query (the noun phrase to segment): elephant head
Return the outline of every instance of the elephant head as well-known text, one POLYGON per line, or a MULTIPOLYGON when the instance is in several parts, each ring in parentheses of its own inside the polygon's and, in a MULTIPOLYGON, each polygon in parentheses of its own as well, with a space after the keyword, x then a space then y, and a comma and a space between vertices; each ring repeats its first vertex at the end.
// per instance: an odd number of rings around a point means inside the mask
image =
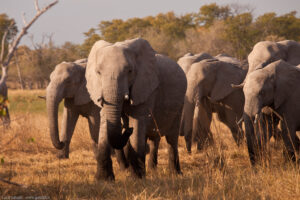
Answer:
POLYGON ((183 111, 181 129, 181 134, 187 135, 192 129, 194 110, 197 103, 203 103, 204 98, 209 98, 209 101, 214 103, 220 101, 230 95, 235 89, 231 87, 231 83, 238 84, 243 81, 246 72, 237 66, 230 63, 223 62, 215 59, 207 59, 192 65, 187 75, 187 81, 188 81, 186 94, 183 111))
POLYGON ((179 58, 178 62, 177 62, 180 67, 182 68, 186 75, 190 68, 190 67, 192 64, 200 61, 206 59, 212 59, 213 57, 207 53, 203 52, 202 53, 196 54, 188 53, 183 56, 184 57, 179 58))
POLYGON ((248 148, 250 159, 253 165, 255 162, 255 155, 257 147, 254 145, 260 145, 261 139, 260 133, 256 129, 256 125, 261 112, 263 107, 268 106, 275 110, 280 110, 285 103, 287 99, 289 99, 292 94, 293 88, 297 86, 296 82, 300 82, 298 80, 300 69, 282 60, 278 60, 266 66, 265 68, 254 71, 247 76, 243 89, 245 97, 244 116, 245 127, 247 139, 248 148))
POLYGON ((296 65, 300 64, 300 43, 297 42, 292 40, 286 40, 280 42, 264 41, 259 42, 254 46, 252 51, 251 52, 248 57, 249 67, 248 74, 257 69, 263 68, 264 67, 273 62, 281 59, 291 64, 296 65))
POLYGON ((46 90, 46 99, 48 118, 49 118, 50 134, 53 145, 58 149, 62 149, 64 147, 64 143, 59 140, 58 121, 58 107, 60 102, 65 98, 72 100, 74 105, 82 105, 87 103, 91 101, 88 93, 86 88, 85 71, 86 62, 81 61, 79 62, 63 62, 57 65, 53 71, 50 76, 50 82, 46 90))
POLYGON ((101 107, 102 107, 101 114, 101 130, 106 129, 108 141, 113 148, 120 149, 125 146, 129 138, 130 134, 125 135, 121 133, 121 114, 123 109, 123 105, 125 101, 131 105, 129 106, 136 106, 144 103, 149 98, 152 93, 159 85, 158 73, 158 69, 156 65, 155 52, 147 41, 139 38, 113 44, 103 41, 99 41, 94 44, 89 55, 86 74, 87 88, 94 103, 101 107), (103 123, 106 126, 102 128, 103 123))

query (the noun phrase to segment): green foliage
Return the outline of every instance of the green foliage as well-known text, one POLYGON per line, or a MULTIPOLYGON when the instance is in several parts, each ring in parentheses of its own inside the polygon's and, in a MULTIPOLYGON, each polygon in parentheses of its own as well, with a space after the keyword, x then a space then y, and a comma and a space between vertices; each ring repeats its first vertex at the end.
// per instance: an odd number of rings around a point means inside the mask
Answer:
POLYGON ((211 4, 206 5, 202 6, 199 10, 199 13, 196 14, 196 20, 199 25, 203 25, 206 27, 213 25, 214 21, 217 20, 225 20, 230 16, 232 15, 230 7, 228 5, 226 6, 219 6, 215 3, 213 3, 211 4))
POLYGON ((6 116, 7 114, 7 109, 9 105, 9 103, 7 99, 8 98, 6 98, 1 95, 0 96, 0 117, 6 116))
POLYGON ((0 162, 2 166, 5 162, 4 157, 1 157, 0 162))
POLYGON ((81 57, 85 58, 89 56, 88 55, 93 44, 97 41, 101 39, 100 35, 96 33, 96 29, 92 28, 87 32, 83 34, 87 37, 86 38, 83 44, 78 46, 81 52, 81 54, 80 52, 81 57))
POLYGON ((270 36, 278 36, 275 38, 284 38, 299 41, 300 39, 300 19, 296 17, 296 12, 294 11, 292 12, 291 12, 281 16, 277 16, 276 13, 267 13, 258 17, 254 25, 255 25, 257 30, 259 30, 261 38, 262 39, 266 38, 270 36))
MULTIPOLYGON (((266 13, 260 16, 255 19, 250 11, 246 12, 247 8, 237 4, 227 5, 219 5, 213 3, 202 6, 197 13, 187 13, 181 16, 177 15, 173 12, 161 13, 155 16, 151 16, 140 18, 132 18, 125 20, 119 19, 115 19, 108 21, 100 21, 98 25, 84 33, 85 39, 82 44, 74 44, 67 42, 60 46, 55 46, 51 40, 47 43, 35 44, 34 48, 31 49, 25 46, 19 47, 17 52, 19 67, 25 88, 45 88, 49 81, 49 77, 55 66, 62 61, 73 61, 78 59, 87 57, 93 44, 97 41, 102 39, 112 43, 138 37, 148 40, 155 50, 172 58, 177 59, 188 52, 194 53, 207 52, 213 55, 224 53, 242 59, 246 59, 254 44, 259 41, 266 40, 278 41, 287 39, 300 41, 300 19, 295 11, 279 16, 275 13, 266 13)), ((15 26, 10 30, 7 43, 17 32, 14 20, 9 18, 6 14, 0 14, 0 38, 11 22, 15 26)), ((8 86, 18 88, 20 80, 16 66, 16 61, 14 57, 9 71, 8 82, 14 82, 8 86)))
POLYGON ((253 17, 251 13, 243 13, 236 16, 228 18, 225 22, 226 28, 225 27, 224 39, 229 41, 232 45, 235 50, 236 48, 236 51, 233 56, 238 58, 241 59, 245 58, 252 48, 256 42, 256 38, 258 34, 258 31, 254 28, 252 24, 253 20, 253 17))
POLYGON ((27 143, 34 143, 35 142, 35 138, 32 137, 27 139, 27 143))
MULTIPOLYGON (((5 49, 6 49, 5 53, 7 53, 7 48, 8 44, 11 40, 17 33, 18 32, 16 24, 14 20, 15 19, 11 19, 4 13, 2 14, 0 14, 0 43, 2 40, 3 36, 6 30, 7 31, 8 29, 8 33, 6 37, 5 44, 5 49)), ((2 48, 0 44, 0 53, 2 48)))

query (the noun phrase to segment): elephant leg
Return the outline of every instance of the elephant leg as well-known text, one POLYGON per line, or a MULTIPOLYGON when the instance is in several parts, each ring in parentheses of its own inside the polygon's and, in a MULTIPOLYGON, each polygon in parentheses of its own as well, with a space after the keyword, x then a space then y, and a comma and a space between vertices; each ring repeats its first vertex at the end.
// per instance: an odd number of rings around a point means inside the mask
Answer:
POLYGON ((96 180, 114 180, 115 178, 113 171, 112 161, 111 156, 111 147, 109 144, 107 135, 106 120, 103 118, 101 118, 101 121, 98 144, 97 149, 96 157, 97 163, 97 171, 95 177, 96 180))
POLYGON ((237 119, 237 114, 231 110, 227 109, 225 109, 225 118, 221 120, 230 130, 234 140, 238 147, 239 146, 240 146, 244 138, 244 135, 242 131, 242 127, 238 125, 236 121, 237 119))
POLYGON ((160 141, 160 136, 157 133, 153 133, 156 134, 154 137, 149 137, 150 141, 149 140, 150 146, 150 153, 148 161, 148 168, 151 169, 156 169, 157 165, 157 159, 158 149, 160 141))
POLYGON ((286 159, 291 160, 294 162, 296 161, 296 154, 295 154, 297 149, 296 149, 298 145, 298 141, 296 139, 296 131, 287 127, 291 127, 286 123, 287 122, 281 121, 282 134, 284 143, 286 148, 288 158, 286 159))
POLYGON ((97 146, 99 137, 100 121, 100 119, 99 110, 98 113, 93 114, 88 117, 88 121, 90 134, 91 137, 93 142, 93 149, 95 156, 97 151, 97 146))
POLYGON ((59 150, 58 157, 58 158, 63 159, 69 158, 69 147, 74 131, 79 115, 78 113, 69 108, 64 107, 62 123, 61 139, 65 144, 64 148, 61 150, 59 150))
POLYGON ((126 153, 126 157, 128 158, 130 169, 131 172, 134 177, 140 178, 144 177, 146 172, 145 167, 145 157, 146 137, 146 117, 138 117, 136 118, 130 117, 129 121, 131 126, 132 128, 133 126, 133 132, 130 138, 130 142, 127 144, 126 153))
POLYGON ((128 168, 129 166, 128 162, 127 160, 123 149, 121 150, 117 150, 116 148, 115 152, 117 160, 118 163, 121 171, 122 171, 128 168))
POLYGON ((187 132, 184 136, 186 147, 188 153, 190 154, 191 153, 192 141, 192 130, 191 130, 187 132))
POLYGON ((169 163, 169 169, 171 173, 182 174, 180 167, 179 159, 178 148, 178 136, 176 137, 173 135, 166 135, 166 140, 168 144, 169 163))

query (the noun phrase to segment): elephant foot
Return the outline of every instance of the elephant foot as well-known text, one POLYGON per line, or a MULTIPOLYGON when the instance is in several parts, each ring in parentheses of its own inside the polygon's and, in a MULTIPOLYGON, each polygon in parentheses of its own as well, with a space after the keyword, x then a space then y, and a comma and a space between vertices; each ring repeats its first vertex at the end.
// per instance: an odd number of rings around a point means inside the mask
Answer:
POLYGON ((60 152, 55 156, 59 159, 69 159, 69 154, 63 151, 61 152, 60 152))
POLYGON ((187 153, 191 154, 192 150, 191 152, 191 145, 186 144, 186 147, 187 153))
POLYGON ((117 161, 119 165, 120 170, 122 171, 126 170, 129 166, 128 162, 124 153, 123 149, 121 150, 115 150, 115 154, 116 154, 117 161))
POLYGON ((106 160, 102 160, 102 162, 100 162, 98 161, 97 171, 95 177, 96 181, 97 180, 114 181, 115 179, 114 173, 113 172, 112 161, 110 157, 106 160))
POLYGON ((148 162, 148 169, 152 171, 155 171, 157 168, 157 160, 156 162, 150 158, 148 162))
POLYGON ((139 158, 132 158, 130 161, 130 169, 132 176, 137 178, 141 178, 145 177, 146 173, 145 166, 145 159, 139 158))
POLYGON ((136 178, 141 179, 144 177, 145 177, 146 173, 145 169, 141 169, 135 168, 132 166, 131 165, 130 169, 132 177, 136 178))
POLYGON ((114 181, 115 179, 115 177, 113 173, 109 173, 104 170, 100 170, 98 169, 95 176, 95 180, 97 181, 101 180, 108 181, 114 181))
POLYGON ((174 175, 183 175, 182 170, 181 172, 180 168, 176 169, 172 168, 169 168, 169 174, 174 175))

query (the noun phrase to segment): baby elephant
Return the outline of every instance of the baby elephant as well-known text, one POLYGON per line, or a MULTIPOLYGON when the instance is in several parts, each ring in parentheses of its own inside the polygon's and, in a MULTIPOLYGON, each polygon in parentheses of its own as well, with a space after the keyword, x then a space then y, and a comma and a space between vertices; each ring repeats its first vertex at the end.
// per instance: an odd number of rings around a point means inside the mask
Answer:
POLYGON ((50 82, 46 90, 46 100, 49 123, 50 133, 52 143, 56 149, 59 149, 58 158, 69 158, 69 147, 76 123, 80 115, 88 119, 90 134, 95 146, 97 145, 99 131, 100 117, 100 108, 92 102, 86 88, 85 69, 86 69, 87 59, 82 59, 74 62, 63 62, 57 65, 50 76, 50 82), (64 98, 64 106, 61 133, 61 137, 59 137, 58 124, 58 110, 59 104, 64 98))

